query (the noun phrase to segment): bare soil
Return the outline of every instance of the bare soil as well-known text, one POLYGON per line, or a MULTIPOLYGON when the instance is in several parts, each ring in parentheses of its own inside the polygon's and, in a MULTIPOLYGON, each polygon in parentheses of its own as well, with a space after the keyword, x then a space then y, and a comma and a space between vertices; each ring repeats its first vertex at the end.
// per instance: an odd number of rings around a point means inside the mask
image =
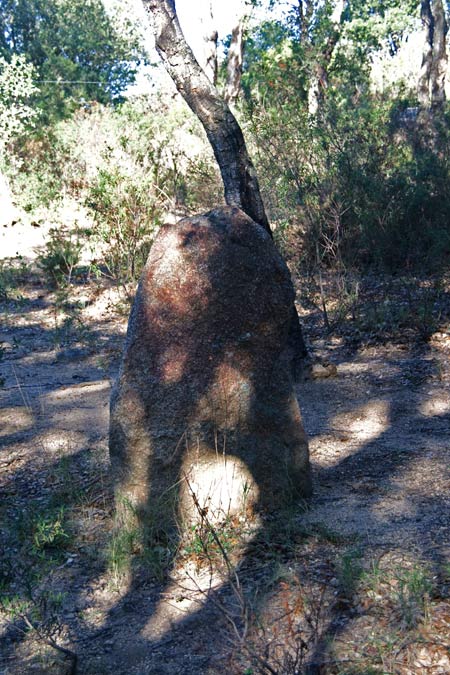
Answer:
MULTIPOLYGON (((223 560, 207 560, 204 550, 183 550, 169 575, 162 569, 149 573, 139 549, 127 575, 116 575, 111 553, 113 502, 108 472, 107 430, 110 387, 117 371, 126 325, 123 294, 109 284, 77 278, 63 299, 47 285, 46 279, 28 262, 11 276, 1 299, 0 523, 1 531, 0 586, 0 674, 41 673, 124 674, 305 673, 351 673, 450 674, 450 467, 450 320, 448 286, 439 291, 439 308, 431 308, 432 329, 425 335, 423 315, 405 325, 369 325, 342 310, 337 295, 332 306, 340 310, 339 322, 326 333, 318 301, 301 308, 307 338, 314 354, 337 365, 335 376, 309 379, 299 385, 298 395, 309 439, 315 486, 314 498, 291 513, 265 517, 245 548, 231 554, 238 575, 228 575, 223 560)), ((368 285, 371 307, 386 301, 378 278, 368 285)), ((429 282, 417 281, 417 312, 423 299, 419 291, 429 282)))

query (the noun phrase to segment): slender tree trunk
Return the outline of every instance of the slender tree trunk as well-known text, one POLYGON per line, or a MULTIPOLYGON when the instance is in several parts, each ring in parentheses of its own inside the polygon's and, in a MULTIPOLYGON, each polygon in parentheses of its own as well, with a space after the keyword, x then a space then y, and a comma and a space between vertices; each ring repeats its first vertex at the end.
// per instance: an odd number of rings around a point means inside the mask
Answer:
POLYGON ((336 29, 329 38, 325 48, 320 56, 320 62, 317 63, 314 69, 314 73, 308 91, 308 112, 312 115, 316 115, 325 98, 325 93, 328 86, 328 70, 332 55, 339 38, 339 33, 336 29))
POLYGON ((418 100, 422 109, 432 108, 437 109, 443 106, 446 99, 445 84, 448 62, 446 47, 446 38, 448 30, 444 6, 442 0, 421 0, 421 18, 425 36, 421 69, 418 81, 418 100))
POLYGON ((299 33, 299 41, 303 44, 309 41, 309 37, 308 33, 311 21, 313 16, 314 10, 314 0, 298 0, 298 5, 297 14, 298 18, 297 22, 299 33))
POLYGON ((218 69, 217 49, 218 41, 218 32, 215 28, 213 22, 212 4, 209 0, 205 9, 205 17, 202 21, 203 27, 203 38, 204 42, 203 49, 203 58, 202 67, 209 80, 215 85, 217 81, 218 69))
POLYGON ((448 62, 446 46, 446 38, 448 30, 448 26, 445 15, 445 11, 442 0, 434 0, 432 9, 434 22, 434 32, 432 50, 431 85, 431 104, 432 108, 441 108, 446 101, 445 84, 448 62))
POLYGON ((318 59, 310 85, 308 93, 308 110, 311 115, 316 115, 325 97, 325 93, 328 86, 328 71, 334 50, 339 40, 341 31, 343 15, 344 10, 347 4, 347 0, 337 0, 330 18, 333 26, 332 32, 328 38, 324 48, 318 59))
POLYGON ((430 104, 430 81, 433 57, 433 49, 434 21, 431 9, 431 0, 421 0, 421 20, 425 35, 425 39, 423 48, 421 69, 419 74, 418 87, 418 97, 419 105, 423 108, 428 108, 430 104))
POLYGON ((227 60, 227 76, 224 94, 225 101, 230 104, 235 104, 240 94, 243 61, 244 47, 244 36, 245 24, 248 16, 245 14, 239 18, 236 26, 232 29, 231 40, 227 60))

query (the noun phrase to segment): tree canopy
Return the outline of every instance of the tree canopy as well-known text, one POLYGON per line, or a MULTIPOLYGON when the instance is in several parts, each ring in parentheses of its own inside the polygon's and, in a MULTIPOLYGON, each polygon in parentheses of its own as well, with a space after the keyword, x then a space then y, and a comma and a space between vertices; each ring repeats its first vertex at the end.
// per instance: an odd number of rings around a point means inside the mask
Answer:
POLYGON ((62 117, 77 109, 83 101, 95 100, 101 103, 108 103, 120 101, 126 88, 134 82, 137 66, 145 56, 137 31, 130 20, 107 12, 101 0, 0 0, 0 22, 3 28, 0 32, 0 55, 9 62, 16 55, 20 55, 35 67, 37 89, 35 95, 36 106, 45 119, 62 117))

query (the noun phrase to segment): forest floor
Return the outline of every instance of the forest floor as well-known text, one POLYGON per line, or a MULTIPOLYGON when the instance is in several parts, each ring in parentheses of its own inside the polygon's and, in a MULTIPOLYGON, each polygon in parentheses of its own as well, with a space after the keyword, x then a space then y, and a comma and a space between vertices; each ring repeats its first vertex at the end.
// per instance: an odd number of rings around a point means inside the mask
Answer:
POLYGON ((348 280, 337 274, 325 278, 323 288, 329 323, 326 327, 321 297, 312 281, 299 285, 300 311, 307 339, 313 354, 336 365, 334 376, 321 369, 298 386, 298 397, 309 439, 314 478, 314 497, 290 513, 265 518, 240 547, 231 528, 220 533, 220 547, 214 532, 194 533, 190 544, 181 546, 169 575, 164 572, 164 545, 148 551, 133 531, 120 539, 113 529, 113 497, 108 471, 107 431, 110 388, 117 371, 126 328, 127 296, 111 284, 79 275, 68 288, 56 291, 29 258, 0 260, 0 404, 0 674, 42 673, 200 675, 204 674, 357 675, 376 673, 448 675, 450 671, 450 279, 397 279, 376 277, 348 280))

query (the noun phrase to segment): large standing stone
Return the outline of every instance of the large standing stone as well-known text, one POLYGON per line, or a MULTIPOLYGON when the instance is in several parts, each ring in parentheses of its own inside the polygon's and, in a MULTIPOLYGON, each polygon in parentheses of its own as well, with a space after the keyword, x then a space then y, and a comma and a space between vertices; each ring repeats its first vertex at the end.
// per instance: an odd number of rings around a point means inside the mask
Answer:
POLYGON ((294 294, 289 273, 267 232, 237 208, 225 207, 160 229, 141 278, 130 319, 122 366, 111 400, 110 453, 119 498, 129 501, 142 515, 156 508, 162 520, 178 517, 192 517, 195 499, 215 519, 228 512, 250 507, 275 509, 311 492, 308 446, 290 376, 287 344, 294 294))

